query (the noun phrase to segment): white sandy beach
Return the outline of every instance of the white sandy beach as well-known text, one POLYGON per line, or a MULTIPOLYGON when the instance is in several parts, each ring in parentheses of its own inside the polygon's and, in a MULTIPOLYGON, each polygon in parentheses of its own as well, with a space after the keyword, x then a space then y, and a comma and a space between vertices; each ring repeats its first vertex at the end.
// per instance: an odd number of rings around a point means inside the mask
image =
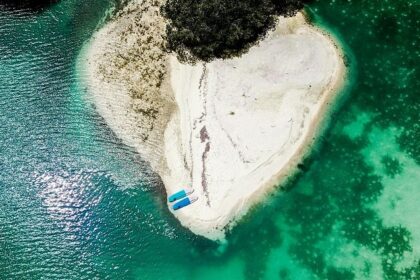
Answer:
POLYGON ((149 14, 141 13, 148 1, 133 1, 131 5, 98 32, 81 54, 79 70, 88 87, 90 96, 99 113, 118 136, 128 145, 133 146, 162 178, 168 195, 184 187, 192 187, 199 198, 197 202, 173 213, 181 223, 195 233, 211 239, 223 239, 226 229, 233 225, 254 205, 263 200, 264 196, 290 177, 315 140, 318 131, 335 99, 344 79, 345 69, 341 53, 333 39, 324 32, 306 23, 302 13, 290 19, 281 19, 276 30, 242 57, 193 66, 181 64, 172 56, 168 56, 159 49, 164 28, 163 19, 153 9, 149 14), (148 32, 140 32, 144 26, 148 26, 148 32), (148 33, 153 34, 151 39, 144 39, 148 33))

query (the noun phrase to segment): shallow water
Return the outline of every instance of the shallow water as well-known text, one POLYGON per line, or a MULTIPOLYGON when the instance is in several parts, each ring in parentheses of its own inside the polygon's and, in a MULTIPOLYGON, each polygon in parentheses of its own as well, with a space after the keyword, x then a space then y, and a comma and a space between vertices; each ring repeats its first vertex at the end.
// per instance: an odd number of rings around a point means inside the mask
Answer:
POLYGON ((124 146, 112 133, 85 99, 85 90, 78 85, 75 70, 75 61, 84 41, 89 38, 114 1, 97 1, 65 0, 39 14, 0 10, 0 279, 215 279, 362 279, 420 279, 420 149, 419 117, 420 113, 419 77, 416 68, 419 63, 419 1, 371 1, 322 0, 311 4, 308 12, 316 23, 331 29, 344 44, 350 72, 347 100, 333 117, 330 128, 309 160, 305 161, 301 174, 286 187, 286 191, 273 195, 267 203, 256 208, 229 234, 227 244, 219 245, 193 235, 179 226, 166 208, 160 180, 131 148, 124 146))

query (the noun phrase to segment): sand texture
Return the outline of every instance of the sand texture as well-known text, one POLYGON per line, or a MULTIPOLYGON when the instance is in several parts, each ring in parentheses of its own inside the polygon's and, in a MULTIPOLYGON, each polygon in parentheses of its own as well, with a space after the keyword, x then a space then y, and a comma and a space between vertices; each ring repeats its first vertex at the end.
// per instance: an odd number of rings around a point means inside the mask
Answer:
POLYGON ((158 13, 159 1, 134 1, 108 24, 98 31, 82 52, 80 60, 82 74, 87 84, 89 95, 98 112, 118 136, 128 145, 133 146, 162 178, 168 195, 184 187, 192 187, 199 198, 195 203, 174 213, 181 223, 195 233, 214 240, 223 239, 227 229, 240 219, 253 205, 263 200, 264 196, 289 177, 313 144, 320 126, 332 105, 342 84, 346 69, 340 51, 333 39, 326 33, 306 23, 304 16, 300 14, 292 18, 281 19, 276 29, 265 39, 240 58, 220 60, 205 64, 189 65, 179 63, 175 57, 162 52, 164 21, 158 13))

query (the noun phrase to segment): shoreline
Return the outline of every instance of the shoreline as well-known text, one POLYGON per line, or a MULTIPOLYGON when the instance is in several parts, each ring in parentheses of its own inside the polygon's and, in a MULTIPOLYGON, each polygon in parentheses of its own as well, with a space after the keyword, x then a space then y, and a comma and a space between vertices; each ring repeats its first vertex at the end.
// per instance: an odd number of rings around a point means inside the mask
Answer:
POLYGON ((169 92, 166 93, 160 89, 168 86, 168 78, 162 79, 157 87, 156 77, 166 76, 166 67, 165 54, 158 47, 162 42, 157 39, 159 32, 152 36, 146 36, 133 31, 136 27, 140 30, 145 27, 163 30, 164 26, 160 19, 150 21, 151 15, 160 7, 151 0, 145 1, 132 1, 109 22, 102 26, 83 47, 79 55, 76 68, 83 87, 87 88, 87 101, 93 105, 95 109, 117 136, 123 143, 136 149, 155 171, 164 163, 162 139, 164 130, 175 107, 175 103, 169 92), (137 41, 146 41, 153 37, 152 43, 146 46, 140 45, 137 41), (144 52, 147 56, 143 61, 139 59, 139 52, 144 52), (146 85, 139 83, 139 79, 145 81, 146 85), (143 73, 152 77, 142 78, 143 73))
MULTIPOLYGON (((213 240, 224 240, 226 230, 230 230, 252 207, 264 200, 265 196, 269 194, 280 185, 283 185, 298 172, 298 165, 303 159, 307 157, 316 143, 319 135, 323 133, 327 124, 329 123, 330 111, 335 109, 331 107, 337 100, 344 85, 346 70, 339 47, 330 34, 318 28, 309 27, 320 36, 324 36, 333 44, 335 55, 340 65, 336 70, 331 81, 322 93, 321 107, 315 113, 316 116, 306 128, 304 137, 304 142, 299 145, 287 163, 281 167, 278 171, 273 174, 267 173, 265 177, 269 177, 253 191, 241 197, 234 205, 230 204, 221 206, 225 208, 211 219, 207 209, 202 215, 196 214, 198 207, 191 206, 191 210, 182 212, 175 213, 175 215, 181 222, 185 226, 194 232, 213 240), (206 219, 198 218, 205 215, 206 219)), ((172 186, 176 183, 163 179, 170 182, 166 184, 168 191, 168 186, 172 186)), ((176 191, 176 188, 169 188, 169 193, 176 191)), ((189 104, 190 107, 198 106, 198 104, 189 104)), ((200 208, 205 208, 202 203, 200 208)), ((166 159, 171 158, 167 154, 166 159)), ((178 106, 182 102, 177 102, 178 106)), ((299 17, 304 17, 300 14, 299 17)))
MULTIPOLYGON (((81 75, 83 82, 88 87, 89 97, 99 113, 115 133, 126 144, 135 148, 141 155, 161 177, 168 195, 180 189, 180 185, 188 184, 188 177, 193 173, 189 168, 199 166, 196 160, 188 159, 183 150, 183 142, 181 129, 188 130, 188 126, 181 126, 186 113, 192 105, 185 106, 180 102, 172 80, 176 63, 173 57, 163 55, 165 73, 163 83, 159 87, 159 94, 153 95, 156 100, 153 105, 160 104, 163 108, 156 118, 150 131, 150 138, 144 140, 139 132, 145 128, 138 125, 139 115, 133 108, 132 103, 137 97, 130 94, 130 89, 125 83, 133 83, 135 79, 120 81, 121 72, 111 76, 110 80, 105 82, 97 76, 101 64, 108 65, 106 60, 101 61, 102 54, 107 52, 105 48, 111 48, 115 42, 110 39, 112 34, 118 34, 118 25, 128 24, 128 18, 136 9, 135 5, 142 6, 138 1, 127 9, 127 16, 123 12, 114 20, 104 26, 95 35, 84 47, 81 53, 77 68, 81 75)), ((333 46, 335 55, 339 64, 335 71, 330 83, 321 93, 320 107, 316 110, 315 115, 303 130, 303 142, 298 145, 286 163, 276 172, 266 172, 264 182, 254 185, 236 201, 225 197, 213 188, 214 183, 210 183, 208 190, 200 190, 196 189, 201 196, 199 201, 186 208, 176 212, 171 211, 180 221, 182 225, 188 228, 195 233, 213 240, 224 240, 226 230, 231 229, 253 206, 262 201, 266 196, 295 175, 298 170, 297 165, 308 156, 319 137, 324 131, 334 105, 344 84, 346 71, 338 43, 328 32, 308 24, 301 13, 293 19, 286 19, 292 21, 296 18, 301 18, 290 25, 279 27, 270 33, 276 33, 280 36, 293 31, 293 25, 304 26, 330 42, 333 46), (215 195, 227 202, 221 210, 209 211, 211 201, 207 199, 208 209, 203 204, 206 191, 212 196, 215 195), (212 214, 214 219, 209 219, 212 214)), ((203 164, 202 174, 206 175, 209 171, 205 169, 203 164)), ((259 44, 251 49, 261 48, 259 44)), ((191 152, 191 159, 197 153, 191 152)), ((270 36, 262 41, 269 40, 270 36)))

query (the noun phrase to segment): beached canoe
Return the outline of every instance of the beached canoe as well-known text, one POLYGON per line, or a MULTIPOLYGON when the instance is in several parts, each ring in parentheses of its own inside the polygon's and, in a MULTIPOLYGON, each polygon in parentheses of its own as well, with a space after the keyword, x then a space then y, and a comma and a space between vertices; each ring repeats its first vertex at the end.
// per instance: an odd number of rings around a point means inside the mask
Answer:
POLYGON ((198 197, 194 196, 190 196, 183 199, 173 205, 173 210, 178 210, 191 204, 198 200, 198 197))
POLYGON ((182 190, 175 193, 168 197, 168 201, 171 202, 173 202, 180 199, 184 198, 188 195, 192 194, 195 191, 192 189, 182 189, 182 190))

